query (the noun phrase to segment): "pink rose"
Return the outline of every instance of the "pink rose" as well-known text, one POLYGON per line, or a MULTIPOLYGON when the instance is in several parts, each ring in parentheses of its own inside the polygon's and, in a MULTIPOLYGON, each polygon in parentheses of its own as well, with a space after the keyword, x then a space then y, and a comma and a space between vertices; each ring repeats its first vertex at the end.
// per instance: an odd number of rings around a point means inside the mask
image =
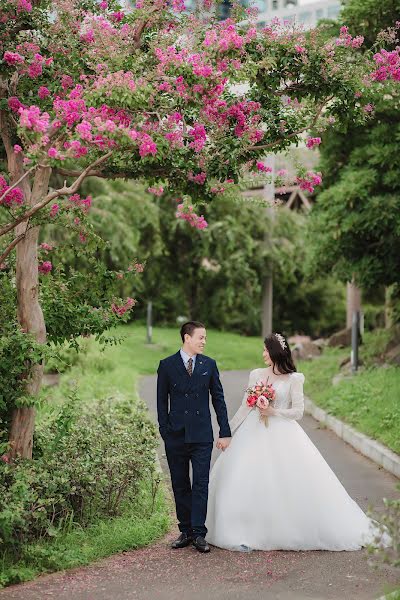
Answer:
POLYGON ((256 404, 257 407, 261 409, 265 409, 269 406, 269 402, 265 396, 262 395, 258 397, 256 404))
POLYGON ((254 407, 256 405, 257 401, 257 396, 253 395, 252 395, 247 398, 247 405, 250 407, 254 407))

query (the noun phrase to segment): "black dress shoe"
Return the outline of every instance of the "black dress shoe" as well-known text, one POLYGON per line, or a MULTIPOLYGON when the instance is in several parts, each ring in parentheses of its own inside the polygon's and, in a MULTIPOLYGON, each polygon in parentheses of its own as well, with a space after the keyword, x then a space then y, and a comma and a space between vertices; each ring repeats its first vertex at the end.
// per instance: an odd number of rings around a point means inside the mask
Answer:
POLYGON ((193 539, 193 537, 189 534, 185 533, 181 533, 181 534, 178 539, 173 542, 172 541, 171 547, 174 549, 178 549, 183 548, 188 546, 192 543, 193 539))
POLYGON ((210 548, 206 540, 201 536, 197 536, 197 537, 193 539, 193 545, 199 552, 206 553, 210 552, 210 548))

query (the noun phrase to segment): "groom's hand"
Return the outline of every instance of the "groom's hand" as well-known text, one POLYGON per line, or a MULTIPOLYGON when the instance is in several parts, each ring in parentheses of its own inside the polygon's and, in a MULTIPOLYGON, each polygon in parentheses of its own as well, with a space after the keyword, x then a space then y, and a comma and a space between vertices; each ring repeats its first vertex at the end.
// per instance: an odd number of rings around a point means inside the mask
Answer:
POLYGON ((225 449, 227 449, 231 442, 231 438, 229 437, 225 438, 219 438, 216 445, 217 448, 223 451, 225 451, 225 449))

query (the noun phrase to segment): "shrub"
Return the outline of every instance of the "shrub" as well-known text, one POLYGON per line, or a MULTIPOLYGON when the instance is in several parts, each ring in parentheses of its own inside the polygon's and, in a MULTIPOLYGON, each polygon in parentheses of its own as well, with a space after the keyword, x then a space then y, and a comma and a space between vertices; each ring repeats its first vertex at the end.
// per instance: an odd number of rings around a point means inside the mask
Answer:
POLYGON ((0 545, 3 551, 12 551, 17 557, 21 552, 24 544, 35 539, 56 535, 72 523, 85 526, 103 517, 110 517, 120 514, 125 503, 134 502, 141 482, 145 477, 157 483, 154 465, 154 454, 157 443, 154 425, 148 419, 143 406, 129 403, 124 397, 113 397, 79 411, 76 397, 71 397, 57 412, 49 416, 37 427, 34 459, 30 461, 20 459, 12 464, 2 461, 0 468, 0 545))

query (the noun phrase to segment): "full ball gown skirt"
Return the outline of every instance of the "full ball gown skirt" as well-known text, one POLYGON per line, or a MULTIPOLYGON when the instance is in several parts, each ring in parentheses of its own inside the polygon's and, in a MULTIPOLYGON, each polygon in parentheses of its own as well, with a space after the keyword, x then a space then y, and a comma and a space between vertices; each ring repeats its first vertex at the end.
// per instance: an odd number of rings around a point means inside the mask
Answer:
MULTIPOLYGON (((317 449, 295 419, 299 417, 299 413, 291 409, 279 411, 294 417, 272 416, 268 418, 268 428, 260 420, 258 410, 241 407, 237 414, 242 422, 228 449, 218 457, 210 476, 208 509, 206 525, 208 529, 207 541, 213 545, 230 550, 328 550, 332 551, 357 550, 373 539, 373 523, 351 498, 317 449)), ((302 387, 304 376, 295 372, 277 386, 276 406, 289 406, 291 393, 292 406, 304 406, 302 387)), ((249 385, 261 374, 253 371, 250 376, 249 385)))

